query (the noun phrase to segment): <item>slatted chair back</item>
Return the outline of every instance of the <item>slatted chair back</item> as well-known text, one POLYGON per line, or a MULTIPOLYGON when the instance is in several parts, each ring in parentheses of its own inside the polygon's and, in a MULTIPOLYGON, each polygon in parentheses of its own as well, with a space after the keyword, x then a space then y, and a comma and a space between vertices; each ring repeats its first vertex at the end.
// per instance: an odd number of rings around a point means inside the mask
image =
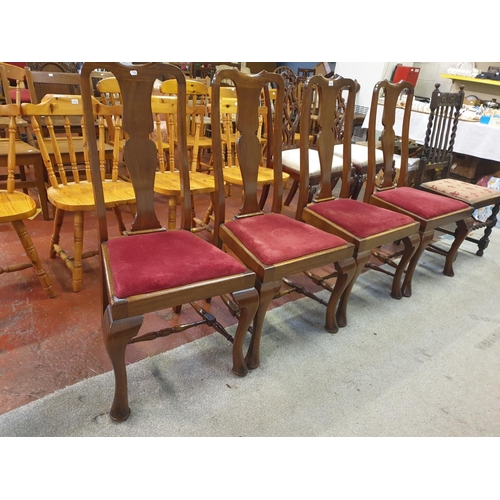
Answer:
POLYGON ((462 85, 459 91, 454 93, 450 92, 443 92, 439 90, 440 84, 436 82, 434 91, 432 93, 430 103, 430 113, 425 136, 423 149, 420 159, 418 169, 415 176, 415 186, 419 186, 425 177, 426 173, 430 172, 432 180, 437 171, 441 171, 440 177, 444 178, 448 177, 449 171, 453 156, 453 150, 460 113, 464 99, 464 86, 462 85))
MULTIPOLYGON (((58 189, 60 185, 66 185, 71 181, 77 183, 84 181, 91 182, 91 177, 85 133, 83 125, 83 110, 81 96, 71 95, 47 95, 40 104, 23 104, 22 109, 23 114, 30 117, 31 124, 47 171, 49 182, 54 189, 58 189), (79 121, 81 134, 75 134, 74 123, 79 121), (53 122, 63 123, 63 130, 59 131, 53 122), (44 135, 44 130, 48 130, 48 137, 44 135)), ((122 134, 121 129, 121 106, 105 106, 93 97, 95 120, 99 135, 100 176, 104 180, 108 169, 112 181, 118 181, 119 147, 122 134), (114 124, 114 146, 107 143, 108 134, 106 127, 107 120, 112 120, 114 124), (107 160, 111 160, 111 168, 107 167, 107 160)))

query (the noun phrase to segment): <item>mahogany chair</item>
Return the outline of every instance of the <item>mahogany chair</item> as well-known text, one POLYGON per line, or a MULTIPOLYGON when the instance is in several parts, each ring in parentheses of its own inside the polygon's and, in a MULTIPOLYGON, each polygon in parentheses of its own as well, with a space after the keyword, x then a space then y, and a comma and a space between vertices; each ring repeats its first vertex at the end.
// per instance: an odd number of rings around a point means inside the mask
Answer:
MULTIPOLYGON (((297 98, 297 89, 290 85, 286 86, 283 120, 283 133, 282 160, 283 170, 291 176, 293 182, 285 202, 286 207, 290 205, 299 188, 301 175, 301 169, 300 128, 304 129, 305 136, 311 146, 314 142, 314 137, 311 133, 311 122, 317 124, 316 95, 310 101, 310 109, 302 108, 303 100, 303 91, 305 83, 301 82, 299 86, 300 90, 300 99, 297 98), (303 112, 307 126, 301 126, 301 116, 303 112)), ((317 154, 311 147, 309 162, 309 181, 307 187, 309 192, 308 201, 311 201, 318 187, 321 176, 321 167, 319 163, 317 154)), ((334 184, 342 177, 343 167, 343 159, 333 155, 331 163, 331 177, 334 184)), ((338 119, 334 125, 336 132, 336 141, 341 144, 344 126, 343 119, 338 119)), ((336 113, 337 118, 343 118, 342 113, 336 113)))
MULTIPOLYGON (((81 96, 49 95, 39 104, 22 104, 23 114, 29 116, 44 163, 50 185, 47 190, 48 199, 55 208, 54 225, 50 245, 50 258, 59 256, 72 273, 72 289, 76 292, 80 291, 82 286, 82 259, 95 256, 97 251, 83 252, 84 213, 95 210, 87 145, 83 125, 83 110, 81 96), (72 212, 74 224, 73 258, 60 246, 61 229, 66 212, 72 212), (64 124, 64 134, 57 133, 53 121, 64 124), (80 134, 74 135, 72 124, 80 122, 80 134), (49 137, 45 137, 41 128, 48 130, 49 137), (70 173, 73 180, 69 181, 70 173)), ((94 97, 92 127, 96 122, 99 133, 99 155, 100 177, 104 189, 107 208, 112 208, 117 218, 119 231, 125 230, 119 206, 130 205, 135 212, 135 194, 131 184, 118 179, 119 149, 121 129, 121 107, 108 107, 99 102, 94 97), (112 116, 116 119, 114 147, 106 143, 106 119, 112 116), (109 162, 111 162, 111 172, 106 176, 109 162)))
MULTIPOLYGON (((177 129, 178 100, 177 96, 152 96, 152 108, 155 126, 152 136, 156 143, 158 152, 158 169, 156 173, 154 188, 155 192, 167 196, 169 201, 168 229, 176 229, 176 223, 177 201, 182 194, 180 173, 176 163, 176 143, 178 144, 179 133, 177 129)), ((214 230, 210 225, 212 209, 213 196, 203 219, 198 218, 194 210, 194 196, 201 194, 213 194, 215 190, 215 178, 207 173, 197 171, 199 150, 199 141, 203 120, 206 115, 206 107, 202 105, 186 105, 186 120, 195 124, 194 137, 191 148, 190 169, 189 173, 190 185, 190 194, 192 198, 192 223, 191 228, 193 232, 207 229, 210 233, 214 230)))
POLYGON ((282 214, 282 195, 281 140, 282 120, 269 120, 273 125, 269 130, 267 160, 273 164, 274 172, 272 207, 267 213, 262 211, 257 198, 257 181, 260 159, 260 143, 258 139, 260 97, 263 87, 268 94, 268 85, 272 82, 277 89, 276 112, 279 117, 283 111, 284 80, 280 75, 263 71, 256 75, 248 75, 233 69, 217 71, 212 84, 212 127, 214 138, 214 174, 219 180, 216 193, 221 211, 221 220, 224 216, 224 193, 221 182, 224 170, 222 145, 219 125, 221 113, 220 91, 222 81, 231 80, 236 88, 238 103, 236 121, 239 136, 236 146, 243 183, 243 200, 237 215, 219 227, 220 244, 224 245, 246 265, 256 273, 256 286, 260 298, 259 307, 254 319, 251 340, 247 357, 247 365, 251 370, 259 366, 260 341, 266 312, 272 300, 280 295, 283 279, 294 274, 324 266, 333 265, 339 272, 327 304, 325 327, 330 333, 338 331, 336 312, 338 300, 354 274, 353 245, 340 238, 282 214))
MULTIPOLYGON (((349 296, 360 273, 368 266, 372 252, 384 245, 390 245, 395 241, 400 241, 405 250, 393 273, 389 269, 374 268, 392 276, 391 296, 396 299, 403 298, 402 283, 404 272, 420 241, 418 233, 419 224, 410 217, 351 198, 351 139, 349 133, 343 136, 343 160, 342 183, 339 197, 332 196, 335 182, 331 175, 331 165, 335 147, 338 141, 335 126, 339 119, 338 113, 342 113, 341 119, 348 131, 352 124, 356 91, 356 84, 355 80, 339 77, 328 79, 321 75, 315 75, 305 85, 303 105, 303 115, 306 119, 311 108, 310 104, 315 92, 319 94, 317 149, 312 150, 305 134, 300 143, 300 160, 301 172, 299 196, 296 214, 296 218, 322 230, 338 236, 353 244, 355 248, 356 270, 354 277, 342 296, 338 312, 338 321, 341 326, 347 324, 347 305, 349 296), (319 188, 310 204, 308 191, 311 158, 320 168, 321 175, 319 188), (346 105, 340 111, 338 104, 340 96, 346 105)), ((304 131, 307 126, 307 119, 302 124, 304 131)))
MULTIPOLYGON (((464 96, 463 85, 457 93, 443 92, 439 90, 440 84, 436 82, 435 89, 431 95, 429 120, 423 147, 423 153, 420 158, 414 186, 428 192, 443 195, 466 203, 476 210, 492 205, 491 213, 485 222, 474 220, 472 230, 485 228, 483 235, 480 239, 467 236, 466 239, 477 244, 478 248, 476 255, 482 256, 489 243, 489 237, 493 227, 495 227, 500 206, 500 191, 473 184, 449 177, 450 169, 453 158, 453 147, 459 120, 459 115, 463 104, 464 96)), ((437 230, 448 234, 452 234, 448 229, 439 227, 437 230)), ((433 245, 427 248, 440 252, 439 248, 433 245)))
POLYGON ((412 83, 402 81, 396 85, 386 80, 376 83, 373 91, 370 111, 368 135, 369 161, 364 201, 373 205, 391 210, 411 217, 419 223, 420 243, 408 266, 403 284, 403 295, 411 296, 411 281, 418 262, 425 249, 431 244, 436 229, 451 224, 455 224, 454 241, 448 251, 443 251, 446 257, 443 273, 447 276, 454 276, 453 264, 457 256, 458 249, 466 237, 473 223, 471 216, 473 208, 461 201, 406 186, 409 146, 409 126, 414 90, 412 83), (404 110, 401 141, 401 164, 398 180, 394 181, 394 163, 393 159, 395 139, 394 127, 397 103, 402 99, 403 93, 407 96, 404 110), (375 152, 376 134, 375 130, 377 105, 383 95, 382 132, 380 138, 384 159, 384 174, 383 181, 379 187, 375 187, 376 165, 375 152))
MULTIPOLYGON (((129 415, 125 349, 129 343, 157 338, 204 324, 211 326, 233 342, 233 371, 240 376, 249 371, 242 351, 245 335, 258 306, 258 294, 255 288, 255 275, 238 261, 215 246, 190 231, 191 203, 186 133, 186 96, 185 77, 180 69, 172 65, 160 63, 125 65, 118 63, 98 63, 97 67, 102 67, 113 72, 119 83, 123 99, 123 126, 128 136, 124 148, 124 158, 137 196, 137 213, 130 227, 123 236, 111 238, 108 231, 105 209, 106 205, 101 182, 93 182, 98 220, 102 285, 102 324, 105 346, 113 366, 115 378, 115 394, 110 413, 112 419, 123 422, 129 415), (172 75, 178 82, 178 110, 177 114, 179 167, 181 182, 181 230, 167 230, 162 227, 155 212, 153 187, 157 169, 157 147, 149 137, 153 130, 151 96, 155 80, 165 74, 172 75), (145 314, 169 308, 179 309, 182 304, 190 304, 201 317, 199 321, 183 324, 138 336, 145 314), (196 303, 207 298, 230 293, 240 309, 234 340, 214 317, 196 303)), ((96 63, 85 63, 82 69, 82 91, 93 178, 98 178, 99 170, 98 146, 94 137, 95 129, 89 126, 93 113, 89 75, 96 63)))
POLYGON ((50 298, 55 296, 50 279, 43 267, 36 249, 23 221, 35 215, 37 210, 36 202, 28 195, 16 190, 15 179, 16 153, 19 141, 16 137, 17 131, 16 117, 20 116, 20 107, 15 104, 0 105, 0 116, 9 117, 8 138, 0 139, 0 149, 2 142, 8 142, 7 183, 7 190, 0 190, 0 224, 11 223, 22 244, 25 253, 30 262, 0 266, 0 274, 22 270, 28 268, 34 269, 43 288, 50 298))
MULTIPOLYGON (((229 99, 221 99, 220 105, 221 113, 221 128, 222 146, 224 149, 225 157, 223 173, 223 177, 228 190, 233 184, 244 188, 244 183, 241 169, 239 163, 238 149, 235 146, 240 134, 235 125, 234 119, 237 115, 239 105, 237 100, 229 99)), ((266 158, 266 149, 267 139, 269 135, 269 126, 273 126, 268 121, 272 115, 268 111, 267 106, 259 106, 258 113, 258 118, 257 137, 261 146, 261 152, 257 177, 257 185, 262 191, 259 202, 260 209, 263 209, 267 200, 268 188, 273 185, 275 172, 273 168, 268 165, 266 158)), ((285 184, 291 176, 287 173, 282 171, 282 183, 285 184)))

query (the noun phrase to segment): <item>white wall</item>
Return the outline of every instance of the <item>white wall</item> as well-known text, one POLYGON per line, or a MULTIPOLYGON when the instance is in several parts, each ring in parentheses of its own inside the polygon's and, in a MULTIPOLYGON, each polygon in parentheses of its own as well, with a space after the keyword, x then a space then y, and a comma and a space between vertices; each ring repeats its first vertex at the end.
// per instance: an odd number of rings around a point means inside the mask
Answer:
MULTIPOLYGON (((390 80, 393 72, 394 68, 398 63, 394 62, 336 62, 335 73, 346 78, 351 78, 357 80, 360 85, 360 89, 357 95, 356 102, 358 106, 369 108, 373 89, 376 83, 384 79, 390 80)), ((411 66, 414 64, 410 62, 401 62, 400 64, 411 66)))

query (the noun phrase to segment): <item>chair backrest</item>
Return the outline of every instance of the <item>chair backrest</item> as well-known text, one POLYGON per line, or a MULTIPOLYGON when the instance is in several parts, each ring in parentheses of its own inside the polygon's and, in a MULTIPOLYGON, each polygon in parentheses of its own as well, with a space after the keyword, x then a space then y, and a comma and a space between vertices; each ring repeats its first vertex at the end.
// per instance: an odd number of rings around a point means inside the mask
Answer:
POLYGON ((7 155, 7 181, 6 185, 8 194, 14 192, 15 188, 16 149, 15 144, 17 131, 16 117, 21 116, 21 110, 19 105, 10 103, 11 104, 0 105, 0 117, 7 117, 9 121, 8 128, 8 136, 2 140, 8 142, 7 155))
MULTIPOLYGON (((186 82, 186 91, 188 102, 192 105, 200 104, 205 105, 208 103, 209 89, 206 84, 199 80, 187 79, 186 82)), ((160 93, 167 95, 177 95, 177 83, 175 79, 170 79, 162 82, 160 86, 160 93)))
MULTIPOLYGON (((185 77, 181 70, 173 65, 161 63, 151 63, 131 65, 118 63, 104 63, 85 63, 81 70, 84 113, 90 158, 90 163, 93 180, 100 173, 98 149, 95 127, 91 126, 93 115, 91 71, 97 67, 113 73, 119 84, 123 101, 123 129, 127 136, 123 149, 123 157, 136 195, 137 211, 129 233, 153 230, 164 230, 155 212, 154 197, 154 184, 158 161, 157 148, 154 141, 149 138, 154 129, 152 105, 152 96, 155 80, 171 74, 178 81, 177 123, 178 136, 177 141, 178 165, 181 188, 180 204, 181 208, 181 229, 191 230, 191 197, 189 193, 189 178, 186 133, 186 94, 185 77)), ((93 182, 93 186, 99 227, 99 239, 105 242, 108 238, 106 213, 101 182, 93 182)))
MULTIPOLYGON (((168 168, 172 173, 175 169, 175 145, 178 141, 177 118, 178 109, 177 102, 177 96, 152 96, 152 108, 155 125, 155 131, 154 138, 157 144, 159 164, 160 171, 165 172, 168 168), (164 144, 168 146, 169 155, 167 163, 165 160, 163 150, 165 149, 164 144)), ((187 137, 192 139, 191 156, 190 166, 192 172, 197 172, 199 149, 199 141, 203 124, 203 120, 207 113, 205 105, 186 105, 186 123, 187 137)))
POLYGON ((379 191, 406 186, 409 152, 409 130, 414 92, 414 86, 410 82, 402 81, 393 84, 386 79, 377 83, 374 87, 370 107, 368 131, 368 171, 364 197, 364 201, 368 202, 375 189, 379 191), (396 107, 403 107, 401 139, 401 163, 396 185, 395 182, 396 174, 394 166, 394 154, 396 135, 394 128, 396 120, 396 107), (383 153, 383 179, 379 186, 376 185, 377 165, 375 151, 379 142, 383 153), (379 139, 377 135, 377 109, 380 102, 382 106, 382 115, 381 119, 382 129, 379 139))
POLYGON ((15 87, 16 91, 15 96, 15 103, 20 106, 21 100, 21 89, 25 88, 26 72, 23 68, 5 63, 0 63, 0 82, 2 89, 2 93, 6 104, 11 104, 14 102, 11 95, 12 85, 15 81, 15 87))
POLYGON ((100 95, 100 99, 104 104, 109 105, 121 105, 121 94, 119 85, 115 77, 109 76, 100 80, 96 84, 96 88, 100 95))
POLYGON ((45 95, 49 94, 76 95, 80 95, 80 75, 77 73, 67 73, 59 71, 33 71, 29 68, 26 68, 26 78, 31 98, 31 102, 35 104, 40 103, 45 95))
POLYGON ((282 212, 282 197, 283 193, 281 155, 281 141, 273 138, 281 138, 282 128, 282 119, 272 120, 268 87, 270 83, 277 89, 276 112, 277 116, 282 116, 283 111, 284 83, 283 79, 280 75, 263 71, 255 75, 249 75, 234 69, 220 70, 215 74, 212 87, 212 107, 211 111, 214 167, 214 174, 219 181, 216 187, 216 197, 223 212, 224 206, 224 190, 220 189, 222 177, 223 161, 223 155, 220 122, 222 113, 220 94, 222 81, 229 80, 235 85, 237 101, 235 126, 239 137, 235 147, 243 182, 243 195, 242 204, 237 217, 245 217, 262 214, 258 201, 257 190, 257 179, 261 156, 261 145, 258 138, 259 120, 259 109, 261 105, 261 91, 265 90, 268 114, 268 123, 273 125, 268 127, 266 162, 274 168, 272 211, 278 213, 282 212))
POLYGON ((299 197, 297 205, 296 218, 301 221, 303 208, 307 205, 309 196, 309 151, 311 147, 311 142, 308 136, 310 131, 309 125, 314 115, 317 128, 316 140, 314 148, 317 152, 321 171, 319 187, 312 201, 317 202, 332 198, 332 191, 334 187, 331 168, 334 155, 334 147, 339 144, 343 144, 343 165, 342 182, 340 197, 349 198, 351 186, 351 134, 343 132, 352 130, 356 92, 356 82, 351 79, 339 77, 328 79, 321 75, 315 75, 304 83, 301 114, 300 137, 300 166, 299 197))
MULTIPOLYGON (((42 103, 36 104, 22 104, 22 114, 30 117, 31 124, 36 137, 37 146, 41 153, 51 186, 56 189, 69 182, 67 173, 71 173, 74 182, 91 181, 91 174, 87 146, 86 132, 83 126, 83 109, 81 96, 73 95, 46 95, 42 103), (75 126, 76 122, 80 122, 81 134, 75 135, 75 126), (64 124, 61 131, 54 125, 54 121, 64 124), (48 130, 48 138, 44 134, 43 129, 48 130)), ((93 125, 97 125, 99 141, 99 177, 104 180, 106 172, 106 162, 111 159, 111 180, 118 181, 119 149, 122 135, 121 120, 122 108, 118 106, 107 106, 92 98, 93 117, 91 121, 93 125), (107 143, 108 135, 106 123, 111 117, 115 124, 114 130, 113 147, 107 143)))
POLYGON ((464 86, 462 85, 459 91, 454 93, 450 92, 443 92, 439 90, 440 84, 436 82, 434 91, 432 93, 430 103, 430 111, 423 148, 415 178, 415 188, 423 182, 426 171, 431 171, 432 176, 439 170, 441 170, 441 177, 444 178, 448 176, 451 163, 453 150, 459 118, 464 99, 464 86))

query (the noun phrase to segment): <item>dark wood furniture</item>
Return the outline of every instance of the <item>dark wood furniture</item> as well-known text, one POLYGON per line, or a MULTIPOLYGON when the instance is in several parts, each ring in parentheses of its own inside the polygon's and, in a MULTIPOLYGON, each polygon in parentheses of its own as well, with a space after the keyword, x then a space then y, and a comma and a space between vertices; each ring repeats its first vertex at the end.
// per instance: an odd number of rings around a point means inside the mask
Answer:
POLYGON ((411 281, 418 262, 423 252, 433 240, 435 229, 450 224, 455 224, 454 240, 449 250, 443 252, 446 256, 445 264, 443 273, 448 276, 454 276, 453 264, 456 258, 458 249, 466 237, 473 223, 471 216, 473 208, 463 202, 421 190, 406 186, 409 150, 409 126, 414 90, 412 83, 402 81, 396 85, 385 80, 375 85, 372 95, 368 133, 369 160, 364 202, 410 216, 419 222, 420 243, 408 266, 403 284, 403 292, 405 296, 411 296, 411 281), (401 163, 397 182, 395 182, 394 161, 393 162, 395 138, 394 127, 397 103, 403 100, 406 95, 401 138, 401 163), (383 172, 383 180, 378 188, 375 183, 377 168, 375 150, 377 140, 376 131, 376 107, 383 96, 383 111, 382 120, 383 128, 380 139, 384 159, 383 172))
POLYGON ((338 300, 354 274, 355 262, 352 256, 354 246, 342 239, 282 214, 282 194, 281 141, 282 119, 272 119, 269 98, 269 84, 276 88, 275 117, 282 117, 285 87, 285 83, 280 75, 263 71, 256 75, 247 75, 234 69, 218 71, 214 78, 212 89, 212 119, 214 174, 218 180, 216 193, 221 211, 220 219, 224 216, 224 192, 222 188, 223 168, 223 151, 219 124, 222 111, 220 93, 222 81, 229 80, 234 83, 238 101, 236 121, 239 137, 236 146, 243 183, 243 197, 240 209, 237 215, 220 226, 220 241, 246 265, 256 273, 255 285, 259 293, 259 307, 253 322, 252 337, 247 358, 247 366, 252 369, 259 367, 259 352, 261 335, 267 309, 273 299, 280 296, 280 290, 288 276, 327 265, 336 266, 338 276, 327 303, 325 327, 330 333, 338 331, 336 316, 338 300), (259 207, 257 181, 261 155, 260 144, 257 135, 261 94, 264 89, 268 111, 268 122, 273 124, 269 131, 266 156, 268 165, 272 164, 274 171, 271 209, 265 212, 259 207))
MULTIPOLYGON (((154 339, 204 324, 211 326, 233 342, 233 372, 242 376, 249 370, 242 352, 245 335, 258 306, 258 294, 255 288, 255 274, 231 256, 191 232, 191 203, 186 135, 186 90, 185 77, 180 69, 172 65, 157 63, 138 64, 132 66, 115 63, 98 63, 98 67, 111 71, 118 80, 123 100, 123 128, 128 138, 124 146, 124 159, 136 194, 137 212, 131 226, 123 236, 112 238, 108 231, 105 209, 106 205, 102 182, 94 182, 100 175, 99 159, 94 127, 89 126, 93 119, 92 92, 90 77, 94 64, 87 63, 82 67, 82 94, 84 101, 86 130, 89 138, 90 158, 98 224, 100 247, 99 251, 102 280, 102 324, 105 346, 113 366, 115 378, 115 394, 110 413, 112 419, 123 422, 129 415, 125 354, 128 343, 154 339), (153 188, 157 167, 157 148, 149 136, 153 131, 153 119, 151 97, 155 80, 164 75, 169 75, 178 81, 177 117, 178 137, 178 165, 182 193, 180 198, 181 218, 181 230, 167 230, 162 227, 155 213, 153 188), (169 308, 179 311, 182 304, 190 304, 201 317, 199 321, 181 324, 137 337, 145 314, 169 308), (212 314, 205 311, 197 302, 223 294, 230 294, 239 307, 239 320, 233 340, 212 314)), ((219 220, 220 211, 216 210, 216 227, 219 220)))
POLYGON ((338 322, 342 325, 347 324, 347 305, 349 296, 357 278, 369 262, 372 252, 382 246, 392 244, 395 240, 400 240, 405 250, 393 274, 385 268, 383 272, 392 276, 391 296, 396 299, 403 298, 402 283, 404 272, 420 241, 418 233, 419 225, 411 217, 365 203, 351 198, 351 185, 352 173, 350 153, 351 149, 351 140, 349 132, 342 137, 343 158, 342 183, 339 197, 333 197, 334 180, 331 174, 331 163, 338 140, 336 125, 341 120, 347 131, 351 129, 354 113, 354 104, 356 93, 356 82, 351 79, 336 77, 328 79, 321 75, 316 75, 309 80, 305 86, 302 114, 303 121, 302 126, 305 132, 311 102, 314 93, 319 93, 317 149, 311 149, 309 142, 301 133, 300 151, 301 155, 300 187, 296 218, 330 233, 341 237, 355 245, 356 273, 342 296, 338 312, 338 322), (320 176, 319 189, 315 194, 311 203, 308 203, 310 194, 308 189, 311 157, 320 167, 320 176), (342 96, 343 106, 338 105, 340 96, 342 96))
MULTIPOLYGON (((422 153, 416 174, 414 186, 429 192, 446 196, 467 203, 476 210, 480 208, 492 205, 492 211, 488 219, 484 222, 474 220, 472 230, 484 228, 484 232, 482 238, 474 238, 467 235, 467 240, 475 243, 479 246, 476 255, 482 256, 489 243, 489 237, 497 222, 497 216, 500 206, 500 192, 453 178, 449 178, 453 155, 453 148, 456 132, 459 125, 459 116, 464 100, 464 86, 461 86, 459 92, 453 93, 439 91, 440 84, 436 83, 435 88, 431 96, 429 120, 422 153)), ((437 228, 438 231, 453 234, 445 228, 437 228)), ((441 252, 439 248, 433 245, 428 248, 441 252)))

